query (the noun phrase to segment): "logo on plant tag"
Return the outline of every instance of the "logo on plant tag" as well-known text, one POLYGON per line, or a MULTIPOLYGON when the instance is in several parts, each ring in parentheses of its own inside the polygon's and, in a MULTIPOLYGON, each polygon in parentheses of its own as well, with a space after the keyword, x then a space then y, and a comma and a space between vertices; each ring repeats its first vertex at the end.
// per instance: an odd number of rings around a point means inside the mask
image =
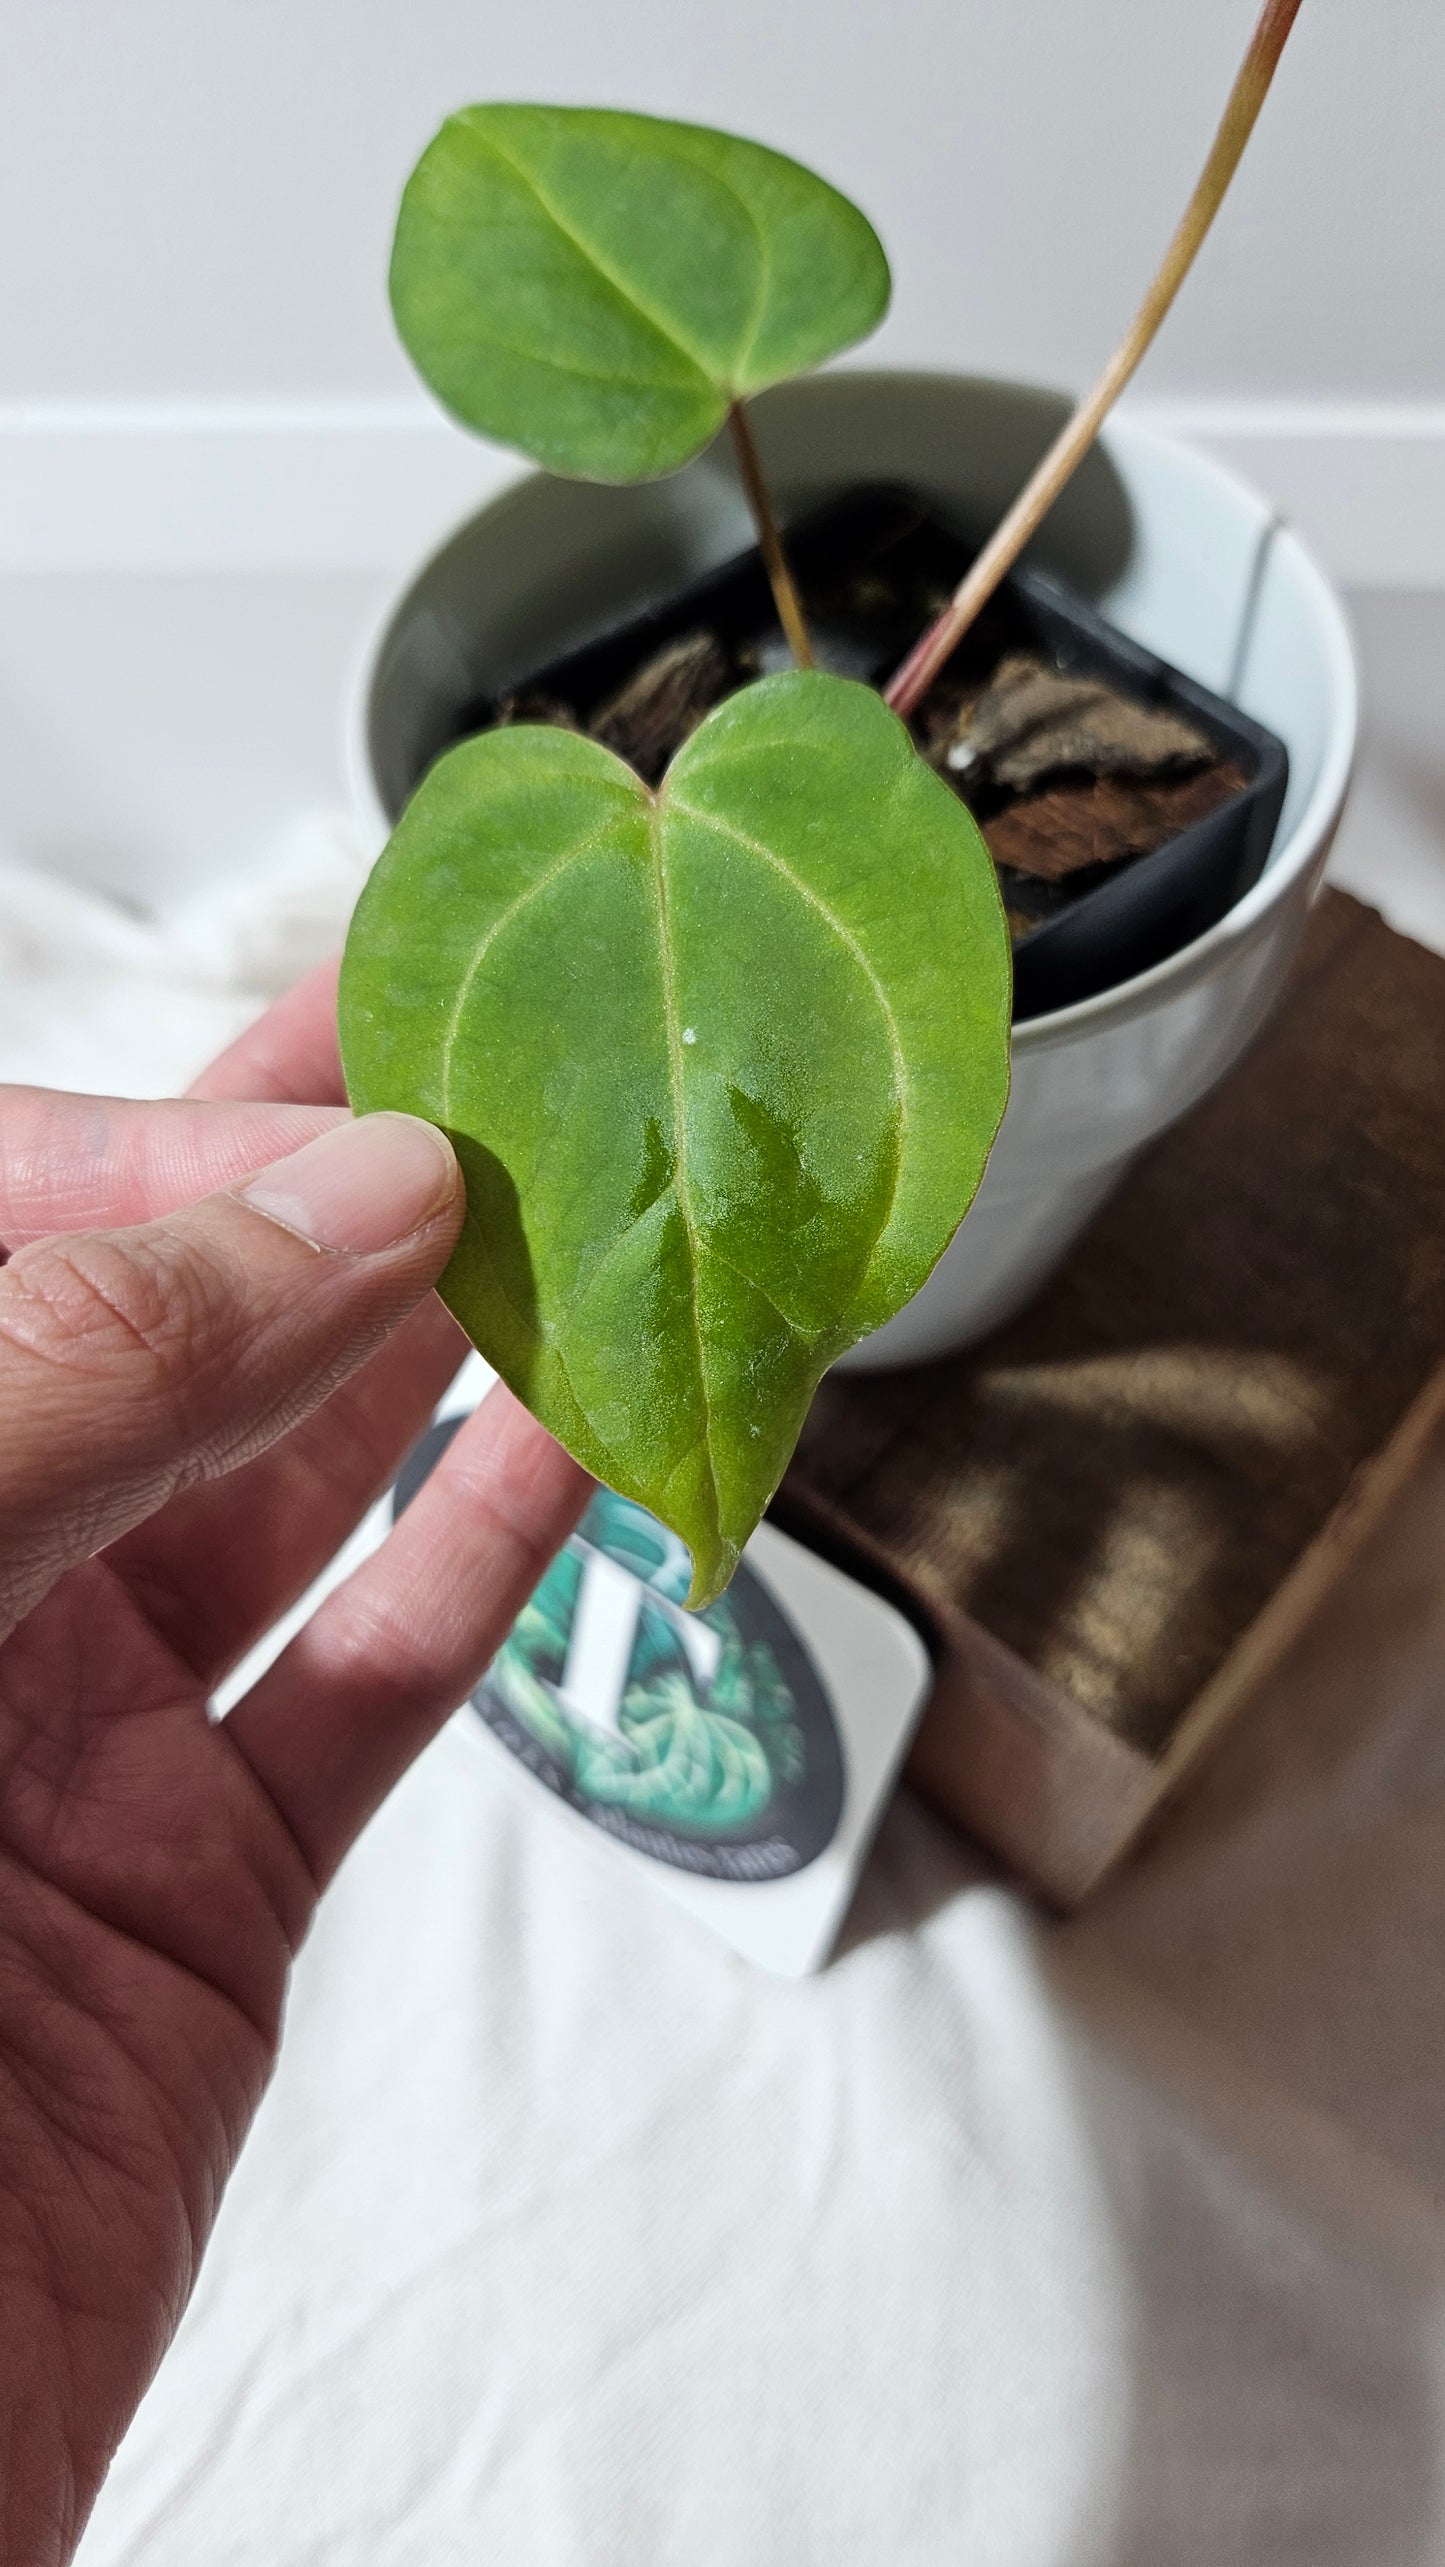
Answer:
MULTIPOLYGON (((844 1803, 844 1767, 838 1727, 823 1679, 796 1629, 745 1561, 721 1598, 697 1615, 682 1609, 691 1573, 686 1547, 642 1507, 600 1488, 575 1533, 539 1584, 471 1700, 491 1731, 545 1785, 618 1841, 682 1870, 734 1882, 775 1880, 805 1868, 832 1842, 844 1803)), ((400 1476, 395 1503, 400 1512, 441 1455, 458 1421, 435 1426, 400 1476)))

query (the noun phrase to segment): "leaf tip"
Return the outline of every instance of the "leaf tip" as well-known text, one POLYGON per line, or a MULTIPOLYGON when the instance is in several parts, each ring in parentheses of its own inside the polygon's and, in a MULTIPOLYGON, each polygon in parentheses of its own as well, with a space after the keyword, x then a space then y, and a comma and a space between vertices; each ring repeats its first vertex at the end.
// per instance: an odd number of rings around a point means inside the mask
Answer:
POLYGON ((692 1550, 693 1572, 684 1608, 690 1615, 702 1612, 725 1592, 737 1567, 740 1554, 738 1545, 721 1540, 709 1546, 706 1553, 696 1549, 692 1550))

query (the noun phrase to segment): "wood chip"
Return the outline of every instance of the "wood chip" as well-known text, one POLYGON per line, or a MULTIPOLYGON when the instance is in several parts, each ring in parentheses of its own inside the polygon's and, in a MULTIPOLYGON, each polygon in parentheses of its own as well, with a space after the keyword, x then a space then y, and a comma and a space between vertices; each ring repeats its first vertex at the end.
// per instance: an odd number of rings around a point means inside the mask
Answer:
POLYGON ((1012 653, 1001 662, 987 686, 962 705, 948 738, 934 744, 934 754, 952 776, 972 788, 982 781, 1023 793, 1061 774, 1159 776, 1208 762, 1215 753, 1206 734, 1171 710, 1134 701, 1103 679, 1067 674, 1031 653, 1012 653))
POLYGON ((1144 779, 1130 776, 1070 777, 1028 797, 1007 803, 980 822, 990 852, 998 866, 1054 884, 1082 871, 1150 854, 1240 793, 1249 779, 1233 762, 1215 759, 1206 768, 1187 774, 1144 779))
POLYGON ((493 711, 490 728, 524 725, 562 728, 576 732, 580 729, 574 709, 563 701, 536 690, 523 690, 499 699, 493 711))
POLYGON ((653 657, 598 709, 588 726, 592 737, 625 759, 647 782, 657 782, 677 751, 729 688, 732 672, 722 648, 711 633, 699 632, 678 638, 653 657))

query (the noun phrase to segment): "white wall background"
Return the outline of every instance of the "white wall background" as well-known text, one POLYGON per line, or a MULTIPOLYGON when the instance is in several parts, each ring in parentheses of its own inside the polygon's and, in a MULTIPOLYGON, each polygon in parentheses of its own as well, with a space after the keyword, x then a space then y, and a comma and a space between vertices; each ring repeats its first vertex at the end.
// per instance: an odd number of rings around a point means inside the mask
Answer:
MULTIPOLYGON (((49 400, 376 396, 406 391, 409 377, 392 344, 382 288, 392 212, 409 165, 445 111, 474 97, 517 95, 628 105, 734 125, 814 162, 864 203, 891 249, 899 291, 880 353, 1075 382, 1094 371, 1136 298, 1203 150, 1256 10, 1256 0, 609 0, 85 0, 5 0, 0 37, 6 144, 0 163, 0 239, 8 245, 0 399, 49 400)), ((1439 137, 1445 96, 1445 11, 1436 0, 1306 0, 1252 155, 1149 374, 1154 393, 1386 399, 1445 398, 1445 225, 1441 222, 1439 137)))
MULTIPOLYGON (((498 467, 436 418, 393 343, 383 289, 390 227, 404 174, 444 112, 471 97, 509 95, 624 103, 736 125, 808 158, 860 198, 888 242, 898 284, 894 312, 867 356, 1084 383, 1116 336, 1179 210, 1255 14, 1256 0, 519 0, 4 0, 0 20, 0 839, 67 871, 158 895, 273 838, 296 807, 337 797, 335 708, 364 623, 391 582, 498 467)), ((1138 388, 1139 402, 1212 442, 1282 499, 1341 577, 1374 598, 1367 619, 1372 662, 1396 656, 1417 709, 1445 695, 1445 442, 1445 9, 1439 0, 1306 0, 1249 160, 1138 388), (1418 592, 1407 624, 1391 619, 1390 595, 1418 592)), ((1445 778, 1432 734, 1411 755, 1445 778)))

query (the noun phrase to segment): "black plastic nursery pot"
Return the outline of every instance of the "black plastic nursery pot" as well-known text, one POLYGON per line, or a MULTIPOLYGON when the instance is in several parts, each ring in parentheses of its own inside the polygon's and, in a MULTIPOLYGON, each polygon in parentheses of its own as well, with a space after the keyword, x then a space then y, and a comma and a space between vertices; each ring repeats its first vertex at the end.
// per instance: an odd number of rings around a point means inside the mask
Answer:
MULTIPOLYGON (((1288 777, 1287 752, 1276 736, 1115 630, 1084 598, 1048 574, 1021 568, 1003 584, 914 718, 921 746, 954 702, 984 688, 1002 665, 1037 664, 1069 677, 1098 681, 1126 703, 1170 713, 1193 732, 1214 779, 1213 806, 1181 826, 1169 824, 1169 793, 1147 849, 1074 865, 1065 882, 1043 886, 999 862, 1014 931, 1015 1015, 1020 1020, 1056 1011, 1115 987, 1192 943, 1225 915, 1259 877, 1274 837, 1288 777)), ((822 665, 880 687, 969 565, 971 547, 932 506, 904 488, 872 486, 848 495, 787 529, 788 551, 822 665)), ((658 654, 690 637, 710 641, 713 700, 788 659, 760 554, 752 548, 590 641, 526 673, 502 699, 477 699, 458 709, 445 746, 503 720, 553 719, 592 728, 658 654)), ((965 795, 988 834, 1006 797, 986 783, 965 795)), ((1064 796, 1095 790, 1089 780, 1063 777, 1064 796)), ((1034 821, 1048 839, 1049 811, 1040 805, 1034 821)))

